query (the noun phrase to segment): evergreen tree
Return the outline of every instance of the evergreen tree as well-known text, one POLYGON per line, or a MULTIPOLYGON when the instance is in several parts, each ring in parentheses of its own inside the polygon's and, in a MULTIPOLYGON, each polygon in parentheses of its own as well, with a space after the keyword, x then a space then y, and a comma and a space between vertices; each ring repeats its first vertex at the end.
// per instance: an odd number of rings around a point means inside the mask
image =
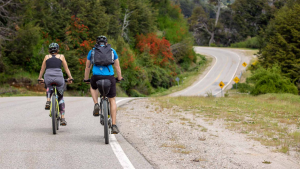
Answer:
POLYGON ((236 0, 231 6, 232 9, 234 13, 233 17, 234 23, 234 27, 240 35, 240 39, 242 40, 246 38, 248 36, 254 37, 254 36, 258 35, 260 29, 266 27, 269 21, 272 17, 273 16, 273 12, 272 8, 268 5, 268 0, 236 0))
POLYGON ((275 16, 275 18, 268 27, 264 34, 265 45, 262 49, 260 57, 260 61, 263 66, 268 68, 277 63, 281 68, 283 74, 293 80, 294 83, 297 83, 300 78, 300 50, 299 48, 300 44, 299 40, 300 36, 300 24, 299 22, 300 18, 299 14, 300 10, 300 5, 295 3, 291 9, 287 6, 283 7, 275 16))

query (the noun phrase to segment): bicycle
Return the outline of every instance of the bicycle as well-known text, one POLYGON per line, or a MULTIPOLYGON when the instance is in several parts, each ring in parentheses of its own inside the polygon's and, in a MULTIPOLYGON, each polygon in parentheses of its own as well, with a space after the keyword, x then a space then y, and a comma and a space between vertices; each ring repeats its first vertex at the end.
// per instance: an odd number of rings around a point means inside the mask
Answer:
MULTIPOLYGON (((103 80, 99 80, 96 82, 98 90, 99 90, 100 94, 100 124, 104 126, 104 132, 105 144, 109 144, 109 135, 111 134, 112 124, 112 120, 110 114, 110 104, 109 99, 105 96, 109 93, 110 89, 111 83, 109 79, 101 79, 103 80)), ((83 81, 86 82, 90 83, 90 79, 86 80, 83 81)), ((116 78, 116 82, 121 82, 117 79, 119 78, 116 78)))
MULTIPOLYGON (((56 88, 57 84, 55 83, 51 83, 52 88, 53 86, 54 93, 52 95, 50 109, 50 113, 49 115, 52 119, 52 126, 53 134, 56 134, 57 130, 59 130, 61 115, 60 115, 58 99, 57 90, 56 88)), ((43 84, 44 82, 44 80, 38 80, 39 83, 43 84)), ((67 78, 66 80, 65 78, 65 82, 68 82, 67 78)), ((70 81, 74 81, 74 79, 70 79, 70 81)))

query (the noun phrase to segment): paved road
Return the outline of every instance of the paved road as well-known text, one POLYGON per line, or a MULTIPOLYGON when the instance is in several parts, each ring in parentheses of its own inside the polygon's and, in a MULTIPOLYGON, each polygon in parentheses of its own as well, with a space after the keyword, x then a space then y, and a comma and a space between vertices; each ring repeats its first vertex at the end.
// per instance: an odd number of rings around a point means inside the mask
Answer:
MULTIPOLYGON (((0 169, 13 168, 28 168, 32 169, 51 168, 64 168, 69 169, 84 168, 88 169, 97 168, 107 168, 112 169, 131 168, 131 164, 136 168, 153 168, 120 134, 115 136, 116 140, 113 144, 109 145, 104 144, 103 129, 99 122, 99 119, 92 116, 93 103, 91 98, 73 97, 66 97, 66 119, 69 124, 65 127, 61 127, 57 135, 52 135, 51 123, 51 119, 48 115, 48 111, 43 110, 45 102, 45 97, 11 97, 7 98, 0 98, 0 169)), ((131 99, 117 98, 118 107, 131 99)))
POLYGON ((212 95, 221 96, 221 87, 220 89, 219 84, 222 80, 225 84, 225 88, 229 86, 231 82, 232 82, 235 75, 239 74, 241 73, 236 70, 241 69, 242 65, 242 59, 240 55, 232 51, 224 49, 217 48, 201 47, 195 47, 195 50, 197 53, 209 55, 215 58, 215 62, 213 66, 212 66, 207 74, 200 80, 191 86, 179 92, 177 92, 171 95, 172 96, 205 96, 208 92, 214 94, 212 95))

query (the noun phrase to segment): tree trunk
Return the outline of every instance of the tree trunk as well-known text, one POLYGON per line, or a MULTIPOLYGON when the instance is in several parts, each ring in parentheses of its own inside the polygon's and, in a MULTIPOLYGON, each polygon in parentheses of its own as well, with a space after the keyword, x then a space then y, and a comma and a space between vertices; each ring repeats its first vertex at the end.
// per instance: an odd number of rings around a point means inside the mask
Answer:
POLYGON ((215 30, 217 26, 220 14, 221 2, 221 0, 218 0, 217 9, 216 16, 215 25, 211 34, 211 38, 209 42, 209 45, 210 47, 213 42, 214 44, 214 38, 215 30))
POLYGON ((209 45, 210 47, 213 42, 214 44, 214 34, 216 33, 212 32, 211 35, 210 42, 209 40, 209 45))
POLYGON ((217 8, 216 19, 215 24, 215 28, 217 26, 220 14, 221 2, 221 0, 218 0, 217 8))

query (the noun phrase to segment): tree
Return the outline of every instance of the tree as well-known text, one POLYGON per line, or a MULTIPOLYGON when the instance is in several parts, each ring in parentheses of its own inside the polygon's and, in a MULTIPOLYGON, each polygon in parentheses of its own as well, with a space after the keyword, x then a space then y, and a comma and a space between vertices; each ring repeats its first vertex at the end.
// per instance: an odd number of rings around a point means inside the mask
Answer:
MULTIPOLYGON (((13 0, 0 0, 0 47, 2 42, 3 44, 3 40, 7 40, 11 39, 11 36, 15 31, 12 26, 13 26, 13 22, 15 22, 17 21, 17 17, 13 16, 11 11, 9 10, 16 7, 16 3, 13 2, 13 0)), ((17 27, 16 24, 15 26, 17 27)))
POLYGON ((130 11, 127 9, 126 8, 125 12, 123 24, 122 29, 121 36, 124 37, 128 42, 129 40, 129 39, 128 35, 126 31, 127 31, 127 27, 129 26, 129 21, 130 23, 129 17, 132 15, 130 14, 134 11, 130 11))
POLYGON ((268 0, 237 0, 231 5, 231 9, 233 10, 234 29, 236 29, 240 36, 238 39, 243 40, 247 38, 247 36, 253 37, 257 35, 258 35, 260 29, 264 29, 268 24, 271 18, 273 17, 274 9, 271 8, 268 3, 268 0))
POLYGON ((194 9, 191 19, 191 25, 194 29, 194 33, 200 30, 206 31, 205 32, 210 35, 209 46, 211 46, 211 44, 215 42, 214 37, 215 39, 215 34, 217 29, 221 12, 222 0, 211 0, 209 1, 213 8, 215 12, 215 18, 209 18, 211 17, 207 15, 202 6, 199 6, 194 9))
MULTIPOLYGON (((299 38, 300 40, 300 24, 299 22, 300 18, 299 14, 300 10, 300 4, 295 4, 290 8, 286 6, 279 10, 274 19, 270 24, 264 33, 263 37, 265 44, 261 51, 261 55, 260 55, 259 59, 262 65, 266 68, 268 68, 275 64, 279 64, 281 68, 282 72, 285 76, 290 78, 296 84, 300 78, 300 48, 299 50, 300 43, 299 38)), ((300 91, 300 88, 297 89, 300 91)))

